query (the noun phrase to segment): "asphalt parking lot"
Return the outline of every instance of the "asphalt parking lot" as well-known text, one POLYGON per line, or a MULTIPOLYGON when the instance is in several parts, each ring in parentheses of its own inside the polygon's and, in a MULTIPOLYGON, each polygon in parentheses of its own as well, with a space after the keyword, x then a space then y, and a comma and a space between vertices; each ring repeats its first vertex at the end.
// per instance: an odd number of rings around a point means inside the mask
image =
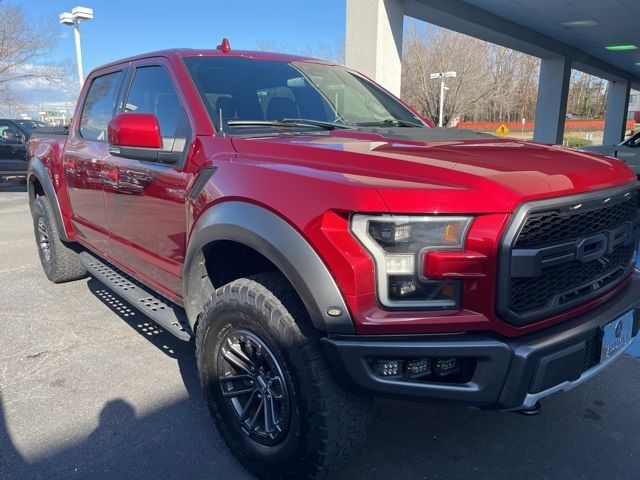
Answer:
MULTIPOLYGON (((251 479, 227 451, 208 414, 199 389, 192 346, 156 329, 148 320, 111 295, 93 278, 61 285, 50 284, 41 271, 34 243, 24 185, 0 185, 0 368, 0 479, 166 479, 251 479)), ((529 418, 513 414, 381 400, 376 402, 375 415, 365 445, 335 478, 376 480, 381 479, 581 479, 588 478, 633 479, 640 477, 640 381, 640 359, 628 354, 595 379, 571 392, 545 400, 540 416, 529 418)), ((634 345, 634 355, 640 355, 640 345, 634 345)))

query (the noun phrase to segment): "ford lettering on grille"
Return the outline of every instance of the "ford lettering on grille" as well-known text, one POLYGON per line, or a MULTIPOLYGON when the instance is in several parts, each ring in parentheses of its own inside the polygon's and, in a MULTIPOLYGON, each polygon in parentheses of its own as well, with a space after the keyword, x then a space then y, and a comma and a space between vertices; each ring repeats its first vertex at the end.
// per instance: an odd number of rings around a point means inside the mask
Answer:
POLYGON ((622 191, 583 195, 573 198, 531 203, 524 206, 515 214, 501 245, 500 272, 497 299, 497 312, 509 322, 520 325, 548 317, 584 303, 603 294, 624 280, 634 268, 640 236, 640 191, 628 188, 622 191))
POLYGON ((542 273, 543 269, 575 261, 582 263, 586 263, 597 260, 606 265, 611 263, 605 256, 612 253, 619 247, 632 245, 640 240, 640 218, 633 222, 628 222, 616 229, 559 245, 538 248, 516 249, 512 250, 511 269, 511 278, 539 277, 542 273))

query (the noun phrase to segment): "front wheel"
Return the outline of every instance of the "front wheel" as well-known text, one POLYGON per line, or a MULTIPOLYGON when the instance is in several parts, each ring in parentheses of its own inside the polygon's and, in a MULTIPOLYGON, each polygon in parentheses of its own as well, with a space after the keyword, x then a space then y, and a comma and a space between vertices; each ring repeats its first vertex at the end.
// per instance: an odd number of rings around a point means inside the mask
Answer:
POLYGON ((250 278, 239 279, 217 290, 204 308, 196 332, 197 357, 201 383, 211 413, 231 452, 249 469, 261 478, 282 479, 307 479, 326 478, 364 436, 371 409, 371 401, 345 389, 333 378, 319 343, 319 334, 314 328, 303 305, 285 278, 278 274, 261 274, 250 278))

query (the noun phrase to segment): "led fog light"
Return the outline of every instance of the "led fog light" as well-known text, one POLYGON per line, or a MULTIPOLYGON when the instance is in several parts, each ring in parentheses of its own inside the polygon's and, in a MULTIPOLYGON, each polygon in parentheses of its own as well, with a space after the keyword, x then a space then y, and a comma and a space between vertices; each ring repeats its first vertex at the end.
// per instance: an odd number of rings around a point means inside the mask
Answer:
POLYGON ((407 362, 407 373, 410 378, 417 378, 432 374, 431 367, 432 362, 430 358, 423 358, 425 359, 413 360, 407 362))
POLYGON ((460 368, 459 363, 457 358, 437 358, 435 364, 434 369, 434 373, 438 376, 442 377, 454 374, 459 372, 460 368))
POLYGON ((379 359, 374 361, 373 369, 376 375, 382 377, 396 377, 402 375, 402 370, 403 360, 385 360, 379 359))

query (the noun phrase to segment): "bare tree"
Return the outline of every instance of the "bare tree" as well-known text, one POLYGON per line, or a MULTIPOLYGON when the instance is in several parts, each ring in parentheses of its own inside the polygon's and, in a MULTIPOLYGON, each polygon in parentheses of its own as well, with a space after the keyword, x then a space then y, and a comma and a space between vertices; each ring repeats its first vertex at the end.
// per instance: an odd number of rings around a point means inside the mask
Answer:
POLYGON ((533 57, 461 34, 430 25, 421 26, 413 22, 404 43, 402 96, 423 114, 436 122, 438 114, 439 94, 439 81, 434 81, 429 78, 430 73, 455 70, 459 76, 448 79, 444 105, 444 124, 450 124, 453 119, 462 118, 477 120, 513 120, 523 116, 532 116, 535 102, 539 61, 533 57))
POLYGON ((49 58, 56 41, 55 25, 53 21, 40 21, 30 18, 20 5, 0 5, 0 109, 10 113, 16 110, 24 111, 25 103, 18 90, 32 88, 36 83, 68 89, 70 83, 71 65, 67 62, 51 62, 49 58))
POLYGON ((47 79, 53 81, 66 80, 68 72, 59 65, 53 65, 49 62, 43 65, 42 60, 47 60, 56 42, 54 23, 50 21, 38 21, 28 18, 23 8, 17 5, 5 5, 0 7, 0 83, 8 83, 31 78, 47 79))
POLYGON ((577 70, 572 70, 567 106, 567 112, 572 115, 583 118, 603 118, 605 113, 608 88, 608 82, 598 77, 593 76, 577 70))
POLYGON ((0 85, 0 116, 10 118, 15 118, 17 117, 26 110, 27 106, 22 97, 5 85, 0 85))
POLYGON ((440 90, 438 81, 431 80, 429 74, 439 72, 456 71, 458 76, 447 80, 447 88, 444 106, 443 124, 448 123, 454 118, 471 113, 477 107, 485 104, 493 94, 495 87, 486 79, 490 76, 488 51, 480 40, 454 32, 431 26, 419 28, 414 24, 409 31, 409 35, 404 47, 403 64, 403 96, 412 104, 418 107, 422 113, 431 118, 435 122, 437 121, 440 90))
POLYGON ((334 45, 325 42, 321 42, 314 46, 301 47, 286 43, 281 43, 271 40, 265 40, 258 43, 259 50, 264 51, 279 52, 310 57, 318 58, 339 64, 344 64, 344 42, 339 42, 334 45))

